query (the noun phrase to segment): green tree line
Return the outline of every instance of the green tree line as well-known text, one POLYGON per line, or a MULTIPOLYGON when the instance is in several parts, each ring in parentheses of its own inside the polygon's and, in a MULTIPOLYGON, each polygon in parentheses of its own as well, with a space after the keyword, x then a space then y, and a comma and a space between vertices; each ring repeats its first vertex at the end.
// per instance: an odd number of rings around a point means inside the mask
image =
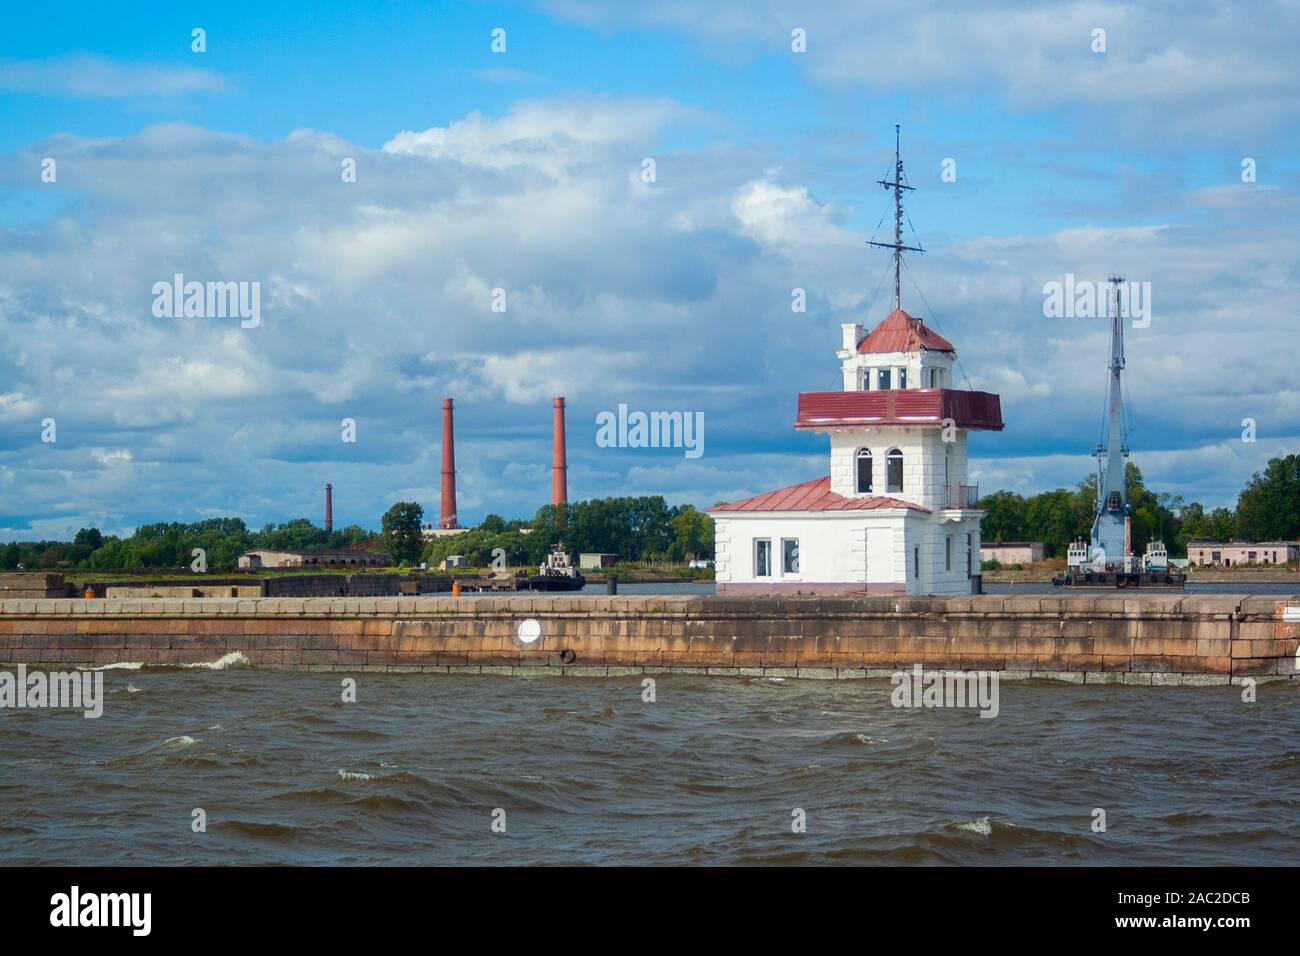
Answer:
POLYGON ((423 511, 418 503, 398 502, 383 515, 378 533, 355 525, 328 533, 303 518, 251 532, 240 518, 216 518, 193 523, 159 523, 140 526, 130 537, 105 536, 97 529, 80 529, 72 542, 46 541, 0 544, 0 570, 177 568, 191 565, 193 549, 203 548, 209 570, 232 570, 243 552, 255 549, 286 550, 336 548, 367 545, 389 554, 396 564, 437 563, 450 554, 465 554, 470 565, 490 565, 495 548, 503 548, 511 565, 540 564, 553 543, 562 540, 571 553, 590 551, 619 554, 625 560, 682 560, 694 557, 713 557, 713 523, 710 517, 689 505, 669 507, 662 496, 591 499, 564 506, 563 516, 550 506, 541 508, 531 521, 507 520, 490 514, 478 526, 459 535, 424 540, 421 534, 423 511))
POLYGON ((158 523, 141 526, 129 537, 105 536, 97 529, 80 529, 71 543, 58 541, 16 542, 0 545, 0 570, 70 568, 91 569, 174 568, 190 565, 195 547, 205 550, 208 569, 229 570, 235 567, 239 554, 252 549, 342 548, 373 541, 374 534, 356 525, 327 533, 304 518, 277 525, 269 524, 258 531, 250 531, 240 518, 215 518, 193 523, 158 523))

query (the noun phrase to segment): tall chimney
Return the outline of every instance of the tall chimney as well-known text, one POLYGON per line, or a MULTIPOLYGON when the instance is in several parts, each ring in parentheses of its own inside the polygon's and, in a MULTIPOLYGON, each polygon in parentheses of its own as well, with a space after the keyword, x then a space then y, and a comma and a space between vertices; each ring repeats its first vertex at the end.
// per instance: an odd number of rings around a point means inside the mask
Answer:
POLYGON ((453 416, 453 399, 444 398, 442 410, 442 455, 441 478, 441 511, 439 527, 443 529, 458 529, 456 500, 453 416))
POLYGON ((332 484, 327 483, 325 487, 325 520, 324 529, 327 534, 332 531, 332 484))
POLYGON ((553 465, 552 488, 552 506, 567 504, 567 470, 565 424, 565 398, 556 396, 553 401, 553 465))

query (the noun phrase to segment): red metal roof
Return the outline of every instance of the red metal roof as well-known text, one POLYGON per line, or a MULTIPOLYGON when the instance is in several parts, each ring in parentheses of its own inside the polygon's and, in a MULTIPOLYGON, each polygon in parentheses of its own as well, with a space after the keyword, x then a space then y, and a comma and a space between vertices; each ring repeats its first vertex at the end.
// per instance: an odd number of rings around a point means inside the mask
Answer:
POLYGON ((948 389, 890 389, 884 390, 799 393, 796 429, 820 429, 869 425, 920 426, 942 426, 944 419, 952 419, 957 427, 976 430, 1003 430, 999 396, 991 393, 948 389))
POLYGON ((927 328, 922 321, 911 316, 901 309, 895 309, 858 343, 857 352, 862 353, 914 352, 922 349, 955 352, 954 346, 937 333, 927 328))
POLYGON ((796 512, 859 511, 898 508, 929 513, 930 509, 914 503, 887 497, 876 497, 853 498, 842 496, 830 490, 830 477, 827 476, 732 503, 716 505, 705 510, 711 512, 796 512))

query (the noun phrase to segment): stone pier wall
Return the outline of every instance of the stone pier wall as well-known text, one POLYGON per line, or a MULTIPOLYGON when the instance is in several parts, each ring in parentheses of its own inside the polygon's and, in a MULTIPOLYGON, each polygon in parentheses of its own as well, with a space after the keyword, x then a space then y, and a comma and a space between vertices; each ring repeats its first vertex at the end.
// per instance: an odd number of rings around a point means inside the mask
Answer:
POLYGON ((1111 595, 815 598, 781 597, 561 596, 351 598, 243 598, 119 600, 17 599, 0 601, 0 667, 23 663, 58 668, 131 662, 157 667, 211 662, 238 651, 253 666, 304 669, 599 675, 681 670, 692 673, 829 678, 880 676, 917 663, 933 669, 999 670, 1007 676, 1149 683, 1225 683, 1234 678, 1287 678, 1295 674, 1300 622, 1286 621, 1285 605, 1300 606, 1297 598, 1171 594, 1111 595))

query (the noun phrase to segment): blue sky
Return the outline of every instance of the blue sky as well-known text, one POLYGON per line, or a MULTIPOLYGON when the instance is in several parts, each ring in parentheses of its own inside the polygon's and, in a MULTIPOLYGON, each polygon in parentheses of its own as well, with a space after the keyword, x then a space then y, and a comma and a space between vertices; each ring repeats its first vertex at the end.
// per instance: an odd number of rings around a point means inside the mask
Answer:
POLYGON ((1137 460, 1157 488, 1223 505, 1270 456, 1296 451, 1300 417, 1295 375, 1297 4, 1009 3, 983 12, 952 3, 622 3, 558 0, 539 4, 205 4, 61 5, 57 12, 9 9, 0 41, 0 539, 62 536, 87 523, 122 532, 142 522, 238 514, 252 525, 320 514, 320 485, 334 483, 339 521, 373 525, 391 502, 410 497, 437 511, 437 411, 442 395, 456 396, 462 518, 528 515, 547 500, 549 395, 569 396, 571 495, 650 494, 703 505, 824 474, 825 439, 791 430, 795 392, 835 387, 839 322, 876 323, 887 310, 886 256, 865 246, 889 201, 873 182, 888 172, 896 121, 915 194, 907 210, 928 253, 910 262, 924 299, 905 282, 904 305, 952 338, 972 384, 1002 394, 1007 430, 972 443, 981 487, 1031 492, 1074 483, 1089 470, 1101 399, 1104 325, 1043 317, 1043 283, 1119 271, 1152 284, 1153 323, 1128 337, 1137 460), (261 282, 266 323, 254 330, 220 319, 155 318, 150 287, 178 271, 193 279, 261 282), (595 447, 595 414, 618 407, 705 412, 706 454, 595 447), (790 313, 792 287, 808 289, 808 312, 790 313), (357 443, 338 441, 343 417, 358 421, 357 443), (507 289, 507 312, 491 312, 489 291, 507 289), (58 442, 39 442, 44 418, 58 421, 58 442), (1244 417, 1256 418, 1259 441, 1240 441, 1244 417), (357 161, 357 183, 340 182, 342 159, 357 161), (1258 181, 1241 182, 1242 158, 1256 160, 1258 181), (57 160, 57 182, 41 182, 43 159, 57 160), (794 28, 807 31, 807 53, 790 50, 794 28), (191 52, 193 28, 206 30, 207 52, 191 52), (645 157, 658 164, 653 185, 638 177, 645 157), (956 160, 957 181, 940 181, 943 159, 956 160), (490 50, 495 28, 506 30, 506 53, 490 50), (1095 28, 1106 30, 1106 52, 1092 51, 1095 28))

